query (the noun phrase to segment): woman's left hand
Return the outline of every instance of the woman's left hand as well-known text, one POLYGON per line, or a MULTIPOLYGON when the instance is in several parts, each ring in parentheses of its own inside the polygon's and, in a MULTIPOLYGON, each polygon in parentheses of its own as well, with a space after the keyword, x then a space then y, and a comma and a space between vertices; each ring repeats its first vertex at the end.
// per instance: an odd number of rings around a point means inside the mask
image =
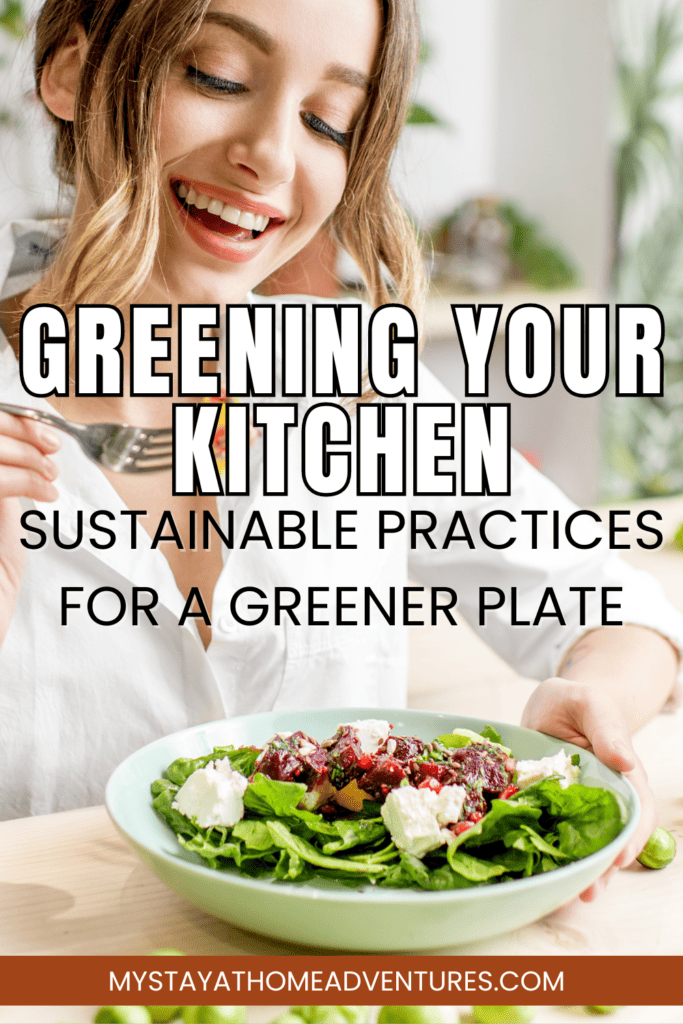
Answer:
POLYGON ((530 697, 524 710, 521 724, 528 728, 543 732, 592 751, 601 762, 624 775, 632 783, 638 794, 641 805, 641 816, 635 833, 607 872, 580 895, 584 901, 592 901, 616 871, 631 864, 640 853, 657 824, 657 816, 654 796, 649 787, 645 770, 633 747, 626 721, 619 707, 612 697, 590 684, 557 677, 542 682, 530 697))

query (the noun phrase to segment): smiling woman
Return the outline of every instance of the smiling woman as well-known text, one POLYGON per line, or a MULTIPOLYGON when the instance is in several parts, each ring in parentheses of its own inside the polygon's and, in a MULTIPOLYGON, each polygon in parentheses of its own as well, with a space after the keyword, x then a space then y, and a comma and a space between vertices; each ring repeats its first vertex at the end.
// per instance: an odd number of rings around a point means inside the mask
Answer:
POLYGON ((243 5, 251 20, 216 5, 209 9, 199 30, 174 66, 165 91, 159 119, 159 152, 164 196, 169 190, 164 179, 171 173, 170 192, 182 207, 179 231, 174 208, 168 222, 162 219, 162 238, 167 264, 171 255, 184 272, 196 273, 196 252, 186 254, 187 238, 213 258, 250 266, 235 278, 251 286, 301 249, 334 210, 342 197, 347 177, 347 141, 364 107, 379 34, 379 8, 373 0, 347 5, 343 23, 322 5, 306 5, 307 33, 300 33, 285 5, 267 5, 267 15, 256 25, 253 5, 243 5), (252 216, 269 217, 256 238, 252 216), (234 188, 227 192, 218 187, 228 177, 234 188), (180 197, 179 188, 188 189, 188 196, 180 197))
MULTIPOLYGON (((251 290, 303 248, 321 228, 332 231, 362 267, 375 304, 391 300, 381 269, 389 268, 398 299, 417 309, 425 278, 416 238, 388 180, 390 160, 406 114, 418 47, 416 0, 46 0, 36 22, 35 70, 38 93, 55 126, 55 163, 62 181, 76 192, 72 217, 66 223, 10 225, 1 240, 10 270, 0 308, 0 389, 10 405, 53 407, 75 423, 123 422, 168 428, 178 393, 153 388, 133 395, 126 382, 122 393, 38 397, 27 389, 17 362, 22 316, 31 306, 53 304, 75 325, 77 306, 117 306, 125 320, 132 307, 256 302, 251 290)), ((224 566, 220 545, 198 550, 188 529, 180 528, 180 544, 152 551, 146 531, 165 514, 184 524, 206 514, 216 521, 233 511, 240 521, 249 501, 219 504, 212 495, 173 493, 170 474, 114 474, 85 463, 80 453, 31 422, 2 412, 0 419, 0 632, 3 678, 14 680, 11 696, 3 686, 1 735, 10 765, 2 816, 52 810, 100 800, 105 777, 124 753, 171 729, 228 712, 231 673, 221 661, 228 650, 211 622, 226 624, 222 592, 242 560, 235 552, 224 566), (36 557, 21 542, 21 501, 66 509, 147 510, 140 517, 146 555, 132 545, 110 559, 97 544, 85 562, 56 543, 36 557), (104 638, 91 621, 62 629, 54 615, 61 586, 136 587, 137 576, 161 595, 159 625, 123 635, 115 624, 104 638), (204 609, 179 628, 178 612, 200 583, 204 609), (98 767, 93 772, 92 749, 98 750, 98 767)), ((283 664, 257 671, 258 652, 253 648, 249 702, 255 709, 282 680, 283 664)), ((179 381, 176 316, 167 337, 153 338, 157 368, 179 381)), ((79 331, 69 346, 69 371, 77 379, 79 331)), ((128 337, 121 345, 124 382, 134 359, 128 337)), ((252 463, 257 491, 261 445, 257 443, 252 463)), ((261 581, 264 566, 247 569, 253 583, 261 581)), ((279 630, 274 645, 284 655, 284 635, 279 630)), ((255 646, 265 651, 272 643, 264 636, 255 646)), ((308 700, 319 699, 313 677, 308 700)), ((217 369, 208 358, 203 371, 217 369)))
POLYGON ((66 5, 52 1, 45 4, 37 25, 36 76, 40 92, 57 126, 56 162, 63 181, 79 184, 74 218, 63 244, 62 256, 43 283, 43 296, 67 310, 82 302, 179 301, 243 300, 247 292, 303 248, 325 222, 361 266, 376 305, 390 299, 380 270, 383 262, 391 271, 400 300, 418 309, 425 279, 414 235, 389 183, 389 161, 406 114, 417 43, 414 3, 378 3, 374 0, 311 3, 301 0, 282 3, 223 0, 166 1, 160 18, 158 0, 126 5, 78 0, 66 5))
MULTIPOLYGON (((134 749, 188 724, 261 711, 346 705, 395 707, 406 702, 407 638, 389 613, 365 624, 350 609, 352 593, 403 594, 409 577, 452 602, 497 651, 527 676, 544 679, 527 706, 525 724, 594 750, 611 767, 630 773, 645 812, 623 856, 625 864, 639 852, 654 824, 654 802, 628 734, 658 709, 670 693, 683 625, 654 582, 617 561, 604 546, 577 550, 551 523, 568 521, 575 507, 514 452, 508 486, 452 487, 467 465, 466 453, 446 435, 384 429, 389 411, 369 404, 356 416, 338 407, 349 390, 337 374, 326 392, 344 432, 324 443, 347 445, 350 468, 363 430, 363 453, 380 483, 341 490, 306 485, 302 440, 311 422, 304 367, 314 381, 319 322, 300 303, 273 344, 271 401, 287 396, 297 400, 275 450, 267 403, 253 426, 235 388, 223 454, 245 467, 245 484, 224 495, 195 493, 196 477, 176 492, 169 471, 114 473, 90 462, 71 438, 64 444, 32 420, 0 412, 0 748, 4 752, 0 816, 12 817, 101 803, 106 777, 134 749), (508 524, 543 509, 533 540, 494 547, 444 544, 457 511, 475 536, 491 512, 491 493, 508 524), (233 594, 312 594, 312 616, 243 624, 233 594), (25 544, 21 517, 31 506, 59 517, 59 529, 42 545, 25 544), (603 629, 600 608, 583 610, 582 594, 619 591, 622 628, 603 629), (399 525, 417 511, 432 526, 413 548, 401 527, 377 535, 387 500, 399 525), (197 544, 197 522, 234 526, 234 545, 197 544), (130 542, 108 543, 100 527, 115 520, 135 525, 130 542), (414 467, 421 484, 391 484, 387 472, 395 462, 414 467), (509 593, 537 614, 513 623, 502 596, 509 593), (120 617, 121 609, 153 595, 154 616, 120 617), (560 616, 541 602, 553 588, 569 596, 560 616), (115 615, 89 614, 97 595, 116 599, 115 615), (316 615, 325 593, 339 594, 339 615, 316 615), (267 486, 273 469, 286 471, 290 490, 267 486), (292 352, 303 369, 294 383, 288 378, 292 352), (481 622, 478 594, 492 594, 481 622), (61 594, 74 613, 59 619, 61 594), (242 442, 230 432, 233 421, 243 424, 242 442), (291 530, 281 544, 281 512, 291 530), (175 529, 158 537, 159 522, 175 529)), ((76 196, 69 222, 10 224, 0 236, 0 266, 7 268, 0 303, 0 393, 4 404, 57 412, 74 422, 169 428, 181 394, 180 316, 172 306, 240 307, 251 324, 258 319, 253 289, 297 253, 322 229, 332 232, 361 268, 374 306, 400 302, 419 313, 425 273, 414 233, 390 185, 390 160, 407 113, 418 46, 416 0, 47 0, 37 20, 36 78, 39 94, 55 125, 57 168, 76 196), (62 395, 31 392, 18 362, 22 318, 30 306, 58 306, 76 327, 67 351, 77 387, 62 395), (139 391, 131 386, 131 367, 139 372, 140 334, 119 340, 121 390, 104 389, 102 333, 96 329, 93 385, 79 393, 79 352, 89 344, 77 321, 85 306, 119 307, 114 322, 132 322, 150 307, 143 349, 152 367, 139 391)), ((421 368, 416 389, 404 392, 408 425, 446 405, 445 431, 457 421, 453 398, 421 368)), ((196 338, 201 374, 216 382, 220 361, 215 317, 196 338)), ((327 309, 329 350, 347 350, 344 309, 327 309)), ((397 312, 391 307, 391 346, 401 339, 397 312)), ((226 351, 240 347, 226 323, 226 351)))

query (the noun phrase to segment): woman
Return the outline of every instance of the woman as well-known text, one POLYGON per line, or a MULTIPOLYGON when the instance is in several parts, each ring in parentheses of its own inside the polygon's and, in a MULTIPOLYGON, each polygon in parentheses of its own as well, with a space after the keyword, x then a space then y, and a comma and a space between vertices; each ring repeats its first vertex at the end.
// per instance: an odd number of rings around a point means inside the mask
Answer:
MULTIPOLYGON (((405 115, 418 41, 414 0, 138 0, 48 0, 38 21, 37 80, 41 97, 57 126, 57 168, 76 188, 74 213, 61 241, 44 240, 33 278, 22 264, 4 285, 2 401, 39 405, 23 389, 16 364, 21 313, 33 304, 53 302, 71 315, 78 303, 115 303, 128 321, 129 304, 240 303, 266 277, 302 248, 326 221, 360 264, 375 305, 388 300, 380 265, 389 267, 401 302, 418 307, 422 288, 419 251, 388 180, 389 161, 405 115)), ((405 582, 408 552, 404 537, 390 537, 382 549, 369 525, 384 499, 317 499, 296 482, 286 500, 259 497, 258 441, 252 459, 252 500, 172 496, 169 474, 116 476, 91 465, 73 444, 25 420, 0 414, 3 740, 9 756, 4 817, 99 802, 104 781, 117 761, 144 742, 197 720, 271 708, 346 704, 391 705, 405 700, 405 646, 401 631, 380 621, 363 628, 297 626, 293 617, 246 628, 230 612, 230 596, 242 586, 273 587, 405 582), (363 515, 352 550, 267 549, 262 545, 190 549, 191 513, 233 514, 238 532, 254 507, 274 530, 280 508, 317 510, 320 528, 331 528, 340 508, 355 516, 361 503, 363 515), (134 586, 154 588, 160 597, 154 616, 103 627, 79 609, 60 607, 60 590, 85 597, 101 586, 115 586, 129 598, 134 586), (19 500, 49 515, 59 509, 60 537, 29 553, 20 543, 19 500), (77 542, 77 511, 108 510, 115 522, 116 544, 104 547, 93 529, 77 542), (172 512, 183 542, 155 545, 150 540, 164 510, 172 512), (180 627, 179 611, 199 580, 205 607, 180 627)), ((532 599, 550 579, 566 585, 625 585, 623 629, 601 629, 593 612, 581 626, 576 600, 567 627, 512 628, 493 613, 485 636, 520 669, 543 679, 526 709, 524 723, 593 749, 604 762, 630 775, 646 805, 640 829, 620 859, 625 865, 637 855, 654 824, 653 801, 628 735, 661 707, 671 690, 683 629, 655 586, 608 557, 541 541, 538 551, 516 547, 510 552, 434 550, 424 543, 412 556, 410 572, 427 583, 512 584, 532 599)), ((125 393, 121 396, 51 398, 49 404, 73 420, 169 426, 173 397, 125 393)), ((512 497, 495 507, 557 509, 568 515, 572 505, 520 459, 515 461, 512 497)), ((412 503, 448 523, 454 501, 422 498, 412 503)), ((426 374, 420 388, 420 401, 449 400, 426 374)), ((486 512, 486 501, 463 498, 458 505, 474 521, 486 512)), ((178 374, 173 343, 168 360, 156 368, 178 374)), ((5 257, 22 260, 8 239, 5 257)))

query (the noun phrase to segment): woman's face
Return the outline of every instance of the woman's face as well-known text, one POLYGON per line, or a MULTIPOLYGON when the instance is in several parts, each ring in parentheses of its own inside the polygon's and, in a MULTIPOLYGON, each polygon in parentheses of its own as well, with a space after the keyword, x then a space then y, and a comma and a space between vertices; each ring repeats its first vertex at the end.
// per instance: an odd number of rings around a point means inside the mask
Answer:
POLYGON ((368 79, 373 69, 381 26, 378 0, 212 0, 204 23, 170 74, 159 115, 162 210, 158 267, 167 288, 191 302, 238 299, 298 252, 312 237, 337 206, 345 186, 349 134, 366 101, 368 79))

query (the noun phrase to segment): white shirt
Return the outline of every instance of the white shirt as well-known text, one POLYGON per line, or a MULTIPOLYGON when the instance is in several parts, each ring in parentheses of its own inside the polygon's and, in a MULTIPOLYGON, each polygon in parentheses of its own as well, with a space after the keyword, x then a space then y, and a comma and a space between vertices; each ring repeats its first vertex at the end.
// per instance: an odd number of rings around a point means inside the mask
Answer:
MULTIPOLYGON (((66 435, 57 456, 59 501, 23 504, 44 511, 50 525, 58 512, 61 544, 74 541, 79 510, 84 516, 84 542, 70 550, 58 547, 49 529, 47 545, 30 553, 15 615, 0 655, 0 748, 3 752, 0 819, 100 803, 108 775, 125 756, 152 739, 198 722, 259 711, 331 706, 403 706, 406 700, 407 630, 374 614, 371 626, 308 625, 305 610, 307 587, 329 587, 330 612, 315 612, 334 623, 334 587, 371 587, 387 606, 391 586, 399 609, 408 576, 426 586, 454 588, 459 597, 457 610, 499 654, 526 675, 541 679, 554 674, 564 654, 585 631, 600 624, 598 602, 589 599, 586 625, 579 625, 578 598, 569 596, 570 586, 621 586, 622 621, 653 627, 683 650, 683 621, 652 578, 625 565, 603 546, 583 552, 565 543, 555 552, 541 518, 538 550, 532 550, 519 513, 525 509, 559 509, 562 523, 576 506, 514 452, 511 498, 357 497, 352 490, 326 500, 307 491, 295 467, 300 437, 291 429, 291 481, 289 497, 263 497, 258 441, 253 450, 251 496, 218 500, 223 528, 231 507, 241 528, 257 508, 275 545, 255 543, 225 551, 224 566, 213 595, 212 642, 205 651, 193 621, 177 624, 185 603, 164 554, 140 527, 133 551, 125 505, 100 469, 66 435), (279 509, 303 511, 309 538, 312 512, 317 509, 320 540, 330 541, 337 509, 355 510, 355 550, 313 550, 310 542, 296 550, 277 550, 279 509), (488 614, 486 627, 478 626, 478 587, 517 588, 520 610, 537 607, 546 587, 553 585, 568 617, 565 627, 549 617, 536 627, 510 626, 509 607, 488 614), (287 618, 277 627, 270 613, 261 625, 242 625, 231 615, 230 600, 239 587, 258 587, 271 600, 275 587, 296 587, 302 594, 300 626, 287 618), (410 550, 408 530, 389 537, 383 551, 376 540, 379 509, 394 509, 408 517, 411 506, 438 516, 437 549, 410 550), (65 587, 83 587, 69 596, 84 606, 94 589, 113 586, 126 597, 128 612, 117 625, 99 626, 82 610, 68 612, 68 625, 60 625, 61 590, 65 587), (486 547, 478 540, 478 523, 492 509, 506 509, 517 517, 521 540, 503 551, 486 547), (129 612, 134 586, 157 590, 156 627, 143 615, 135 627, 129 612), (102 538, 88 523, 92 511, 110 509, 118 542, 107 550, 99 550, 87 541, 102 538), (473 551, 461 542, 441 548, 451 518, 460 508, 476 542, 473 551)), ((0 235, 1 300, 34 285, 48 260, 49 239, 58 238, 58 226, 33 222, 10 225, 0 235)), ((0 401, 51 408, 24 391, 11 347, 0 333, 0 401)), ((419 402, 453 402, 452 398, 426 370, 422 370, 419 402)), ((363 617, 362 588, 357 613, 344 610, 344 618, 363 617)), ((104 617, 104 597, 97 610, 104 617)))

